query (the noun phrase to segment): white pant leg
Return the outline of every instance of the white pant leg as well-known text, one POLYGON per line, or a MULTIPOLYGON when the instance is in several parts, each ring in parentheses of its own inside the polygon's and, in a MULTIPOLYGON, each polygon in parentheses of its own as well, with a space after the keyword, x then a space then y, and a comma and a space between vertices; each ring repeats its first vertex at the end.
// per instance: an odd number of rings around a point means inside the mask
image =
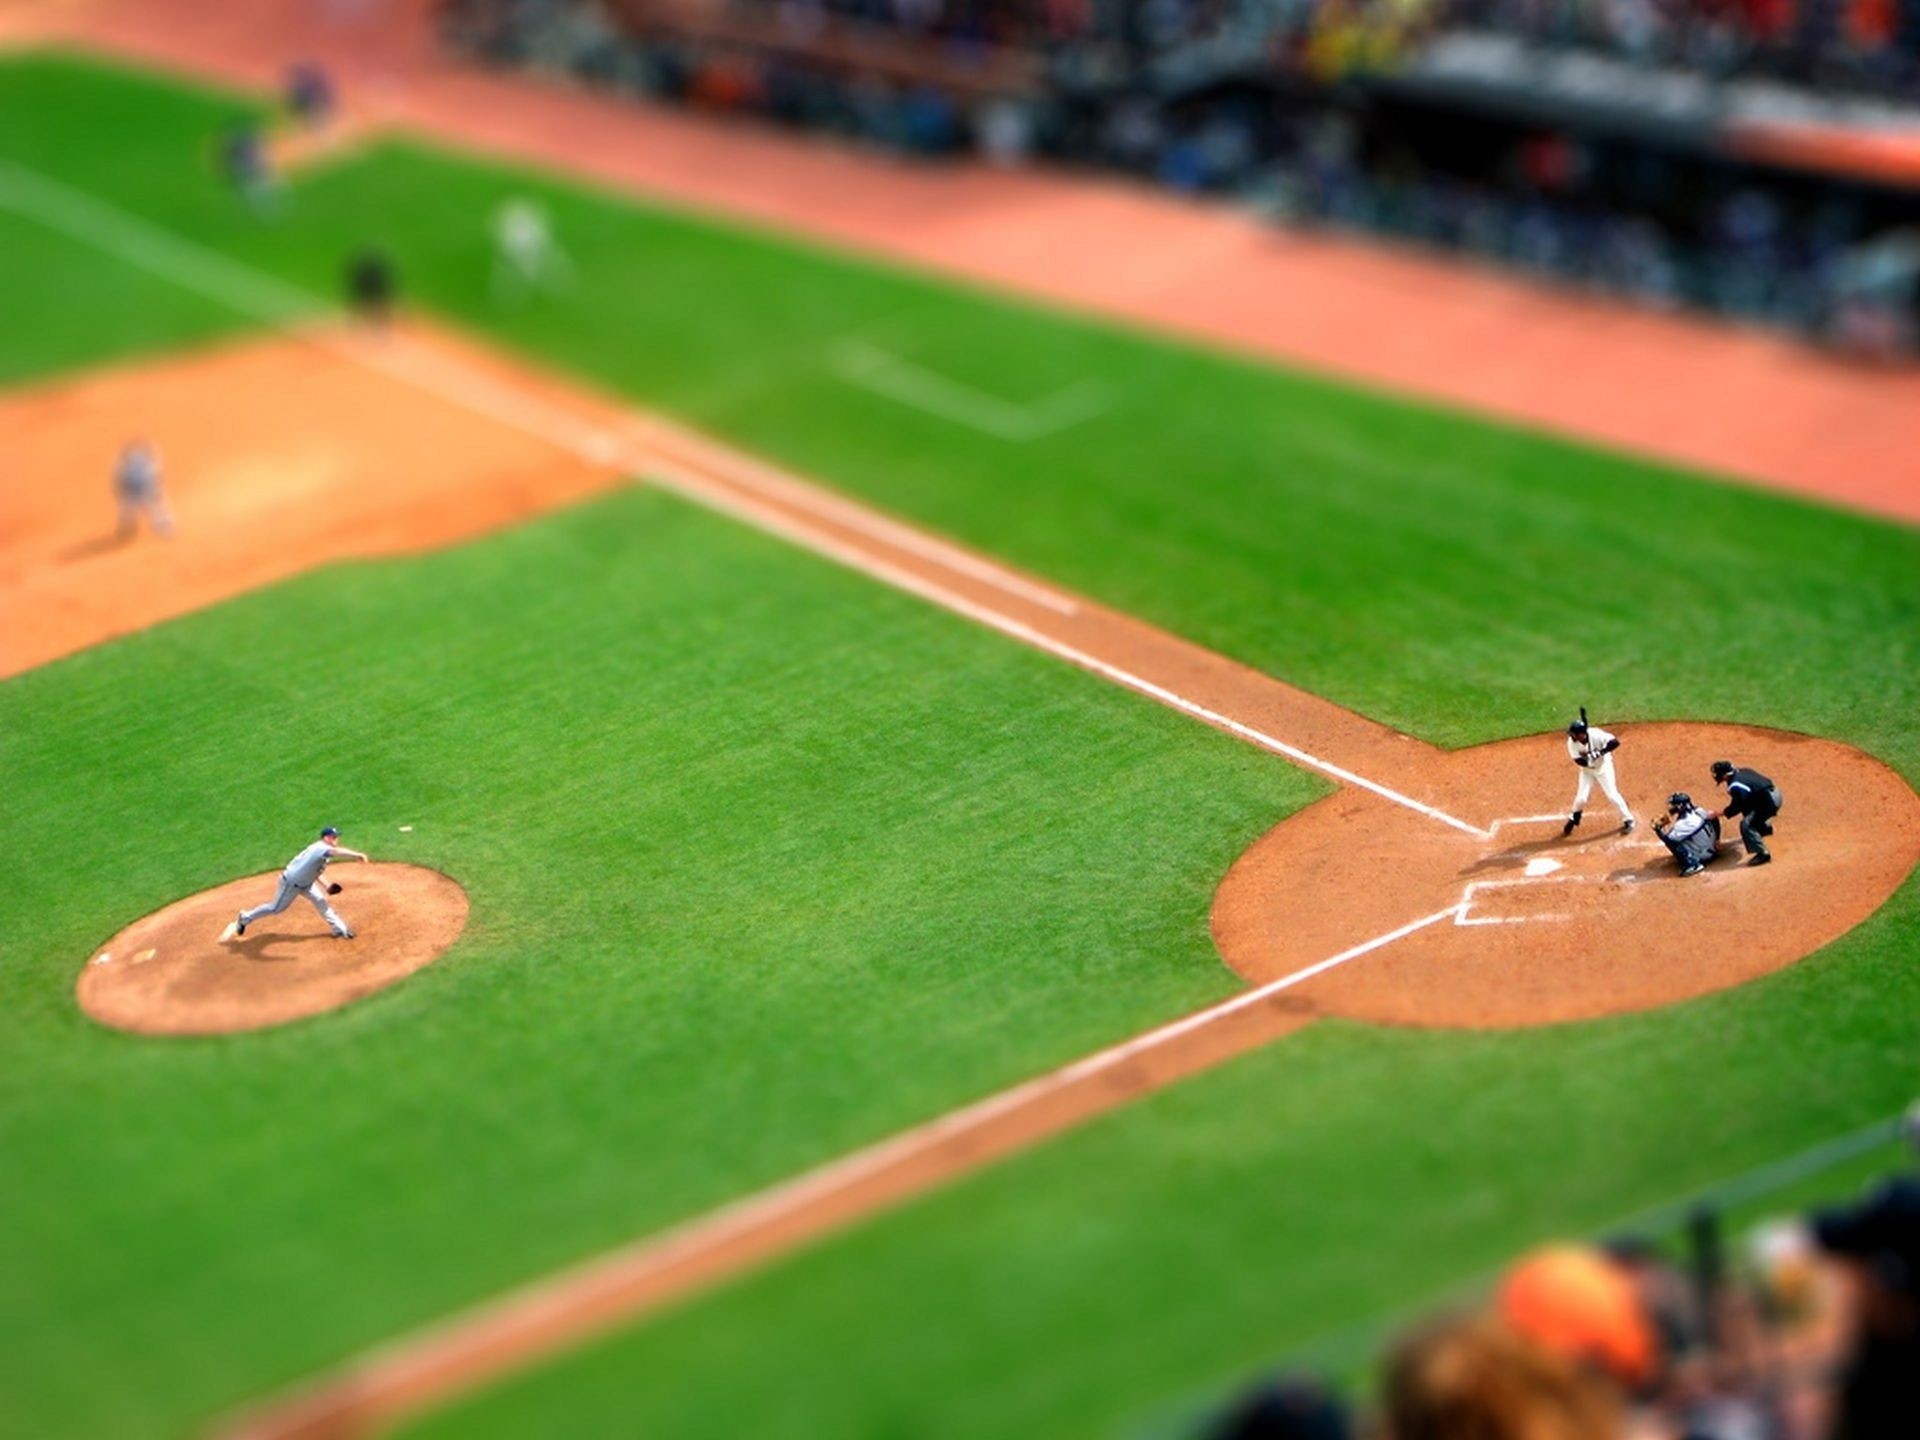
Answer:
POLYGON ((298 888, 282 878, 274 900, 241 913, 238 923, 248 925, 259 919, 282 912, 291 904, 296 894, 300 893, 298 888))
POLYGON ((1577 767, 1577 790, 1572 805, 1572 811, 1578 812, 1584 809, 1589 798, 1594 784, 1594 771, 1586 767, 1577 767))
POLYGON ((1613 760, 1610 755, 1605 758, 1594 773, 1600 787, 1606 796, 1615 806, 1623 821, 1629 821, 1633 819, 1632 813, 1624 800, 1618 787, 1613 760))
POLYGON ((351 933, 350 928, 344 920, 331 906, 326 898, 321 882, 316 881, 303 892, 330 928, 336 934, 343 935, 351 933))

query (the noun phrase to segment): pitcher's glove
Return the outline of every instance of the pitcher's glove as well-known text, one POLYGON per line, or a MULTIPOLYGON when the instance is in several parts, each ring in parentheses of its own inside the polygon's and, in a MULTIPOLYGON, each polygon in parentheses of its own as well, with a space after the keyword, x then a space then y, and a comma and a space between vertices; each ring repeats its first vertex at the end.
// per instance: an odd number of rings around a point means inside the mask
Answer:
POLYGON ((330 895, 336 895, 342 892, 344 887, 339 883, 329 883, 325 891, 330 895))

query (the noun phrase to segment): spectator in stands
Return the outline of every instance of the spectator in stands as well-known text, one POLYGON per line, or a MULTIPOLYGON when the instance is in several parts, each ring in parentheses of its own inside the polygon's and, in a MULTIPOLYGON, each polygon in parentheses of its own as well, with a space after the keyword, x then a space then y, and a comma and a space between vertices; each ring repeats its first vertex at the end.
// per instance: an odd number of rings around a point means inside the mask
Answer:
POLYGON ((1887 1183, 1857 1205, 1826 1210, 1813 1216, 1812 1232, 1819 1247, 1839 1264, 1847 1280, 1852 1322, 1851 1350, 1841 1362, 1830 1440, 1911 1440, 1920 1434, 1920 1179, 1902 1178, 1887 1183))
POLYGON ((1658 1336, 1633 1275, 1607 1252, 1588 1245, 1558 1245, 1539 1250, 1517 1261, 1502 1277, 1496 1299, 1496 1313, 1515 1333, 1571 1363, 1607 1377, 1624 1393, 1640 1392, 1654 1380, 1660 1361, 1658 1336))
POLYGON ((1260 1382, 1232 1403, 1205 1432, 1206 1440, 1350 1440, 1354 1429, 1346 1408, 1328 1388, 1313 1380, 1295 1377, 1260 1382))
POLYGON ((1443 1320, 1421 1329, 1400 1344, 1388 1361, 1385 1379, 1384 1416, 1387 1440, 1622 1440, 1621 1400, 1601 1378, 1520 1334, 1499 1318, 1462 1316, 1443 1320))

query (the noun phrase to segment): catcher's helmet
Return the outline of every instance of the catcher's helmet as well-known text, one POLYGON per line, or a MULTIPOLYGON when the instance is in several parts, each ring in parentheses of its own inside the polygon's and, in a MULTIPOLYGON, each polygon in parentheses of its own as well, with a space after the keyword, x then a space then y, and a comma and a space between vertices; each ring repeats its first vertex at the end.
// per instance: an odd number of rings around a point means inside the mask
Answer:
POLYGON ((1670 812, 1677 815, 1682 814, 1695 807, 1690 795, 1684 792, 1674 792, 1668 797, 1667 806, 1670 812))
POLYGON ((1717 760, 1710 766, 1710 773, 1716 783, 1723 783, 1733 775, 1735 768, 1731 762, 1726 760, 1717 760))

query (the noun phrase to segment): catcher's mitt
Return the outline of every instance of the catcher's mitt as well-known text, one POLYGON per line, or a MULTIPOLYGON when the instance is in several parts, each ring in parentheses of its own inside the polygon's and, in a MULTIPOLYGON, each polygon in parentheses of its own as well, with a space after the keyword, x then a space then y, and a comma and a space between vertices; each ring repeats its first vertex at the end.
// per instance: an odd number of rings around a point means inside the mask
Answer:
POLYGON ((329 883, 326 888, 328 895, 336 895, 342 892, 344 887, 339 883, 329 883))

